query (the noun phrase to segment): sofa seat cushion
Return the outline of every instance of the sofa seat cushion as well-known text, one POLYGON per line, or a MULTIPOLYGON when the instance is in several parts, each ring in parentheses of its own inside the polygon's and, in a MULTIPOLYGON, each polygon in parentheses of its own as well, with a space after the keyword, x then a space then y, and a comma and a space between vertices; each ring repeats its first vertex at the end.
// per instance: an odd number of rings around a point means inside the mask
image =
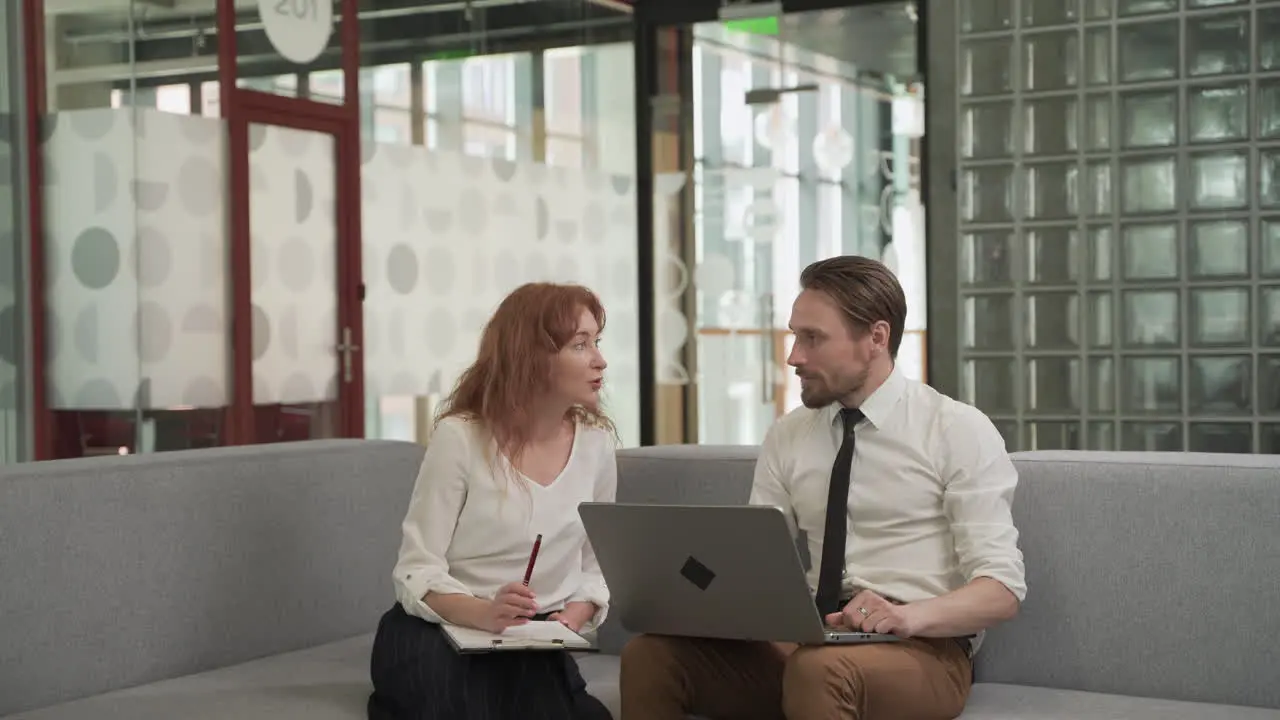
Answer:
POLYGON ((609 710, 615 719, 621 717, 619 684, 620 666, 620 656, 601 653, 576 653, 575 657, 582 675, 587 684, 589 693, 601 701, 609 710))
POLYGON ((1175 701, 995 683, 980 683, 975 685, 961 720, 1208 720, 1280 720, 1280 710, 1175 701))
POLYGON ((9 720, 174 720, 365 720, 369 691, 369 660, 373 634, 274 656, 220 669, 113 692, 12 716, 9 720))
MULTIPOLYGON (((7 720, 172 720, 177 717, 186 720, 366 720, 366 702, 370 692, 369 661, 373 635, 371 634, 303 650, 264 658, 242 664, 114 692, 11 716, 7 720)), ((584 653, 577 658, 590 690, 618 717, 618 681, 619 657, 584 653)))

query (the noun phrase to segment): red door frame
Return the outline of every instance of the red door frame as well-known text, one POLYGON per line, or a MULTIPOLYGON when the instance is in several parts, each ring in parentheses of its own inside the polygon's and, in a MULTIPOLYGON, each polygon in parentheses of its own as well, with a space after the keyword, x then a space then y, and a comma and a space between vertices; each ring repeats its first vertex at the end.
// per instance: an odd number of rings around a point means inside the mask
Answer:
MULTIPOLYGON (((241 96, 228 120, 228 167, 230 218, 230 266, 232 270, 232 343, 233 401, 229 410, 227 444, 247 444, 255 442, 252 361, 251 295, 250 162, 249 129, 252 124, 276 125, 331 135, 335 140, 335 203, 337 230, 337 323, 335 345, 343 336, 342 329, 349 327, 353 345, 360 347, 359 261, 350 258, 360 253, 358 183, 353 189, 349 178, 359 176, 359 137, 352 155, 350 137, 359 133, 352 130, 341 107, 329 106, 330 110, 317 111, 324 104, 238 89, 241 96), (288 100, 293 107, 282 107, 278 100, 288 100)), ((338 361, 338 425, 334 430, 341 437, 363 437, 363 367, 359 351, 351 354, 351 382, 344 382, 342 357, 338 361)))
POLYGON ((27 182, 25 189, 28 271, 27 283, 30 330, 30 344, 26 356, 30 363, 31 383, 32 454, 35 461, 54 458, 53 435, 54 417, 49 407, 46 375, 48 364, 46 318, 46 282, 44 240, 44 165, 41 139, 46 105, 47 79, 45 69, 44 0, 22 0, 22 17, 24 101, 23 118, 27 182))
MULTIPOLYGON (((337 250, 337 323, 334 339, 343 338, 342 328, 349 328, 353 345, 363 347, 362 311, 360 142, 358 0, 342 0, 337 20, 344 81, 344 97, 341 105, 281 96, 237 87, 238 61, 235 0, 218 0, 219 77, 220 103, 228 128, 228 185, 232 314, 232 351, 233 397, 228 413, 228 445, 255 443, 252 373, 250 185, 248 128, 251 123, 271 124, 331 134, 335 139, 337 250)), ((364 437, 364 393, 362 352, 352 353, 351 382, 342 382, 340 359, 338 388, 339 422, 336 432, 340 437, 364 437)))
MULTIPOLYGON (((361 244, 361 153, 359 99, 360 35, 357 0, 341 0, 337 20, 344 77, 344 102, 339 105, 276 96, 237 88, 238 59, 234 0, 217 0, 218 59, 221 108, 229 129, 229 180, 231 328, 233 397, 226 413, 227 445, 254 443, 252 387, 248 149, 247 127, 252 121, 331 133, 336 139, 337 288, 337 335, 349 326, 354 346, 363 346, 361 244)), ((32 449, 34 461, 54 458, 53 414, 49 406, 47 383, 47 328, 42 127, 47 110, 44 0, 21 0, 24 86, 23 121, 27 180, 25 190, 28 270, 27 287, 30 312, 30 334, 32 449)), ((364 437, 364 392, 362 352, 352 354, 352 383, 339 382, 339 436, 364 437)))

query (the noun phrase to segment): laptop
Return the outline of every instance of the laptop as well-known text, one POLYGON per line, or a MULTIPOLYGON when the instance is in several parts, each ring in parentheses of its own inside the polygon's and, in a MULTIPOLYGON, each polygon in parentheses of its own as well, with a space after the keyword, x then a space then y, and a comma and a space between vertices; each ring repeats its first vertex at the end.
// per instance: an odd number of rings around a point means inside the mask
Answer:
POLYGON ((898 636, 826 627, 815 605, 789 525, 782 510, 768 506, 690 506, 590 502, 579 504, 579 513, 610 590, 612 614, 617 614, 624 628, 633 633, 760 641, 791 642, 810 645, 897 642, 898 636))

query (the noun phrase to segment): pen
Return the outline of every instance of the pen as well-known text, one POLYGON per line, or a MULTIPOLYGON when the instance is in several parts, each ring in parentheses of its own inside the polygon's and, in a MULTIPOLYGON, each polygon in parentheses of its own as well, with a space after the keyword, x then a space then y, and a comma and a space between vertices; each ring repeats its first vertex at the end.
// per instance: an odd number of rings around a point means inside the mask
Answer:
POLYGON ((525 586, 529 585, 530 580, 539 551, 542 539, 542 535, 538 534, 535 540, 524 577, 523 582, 525 586))

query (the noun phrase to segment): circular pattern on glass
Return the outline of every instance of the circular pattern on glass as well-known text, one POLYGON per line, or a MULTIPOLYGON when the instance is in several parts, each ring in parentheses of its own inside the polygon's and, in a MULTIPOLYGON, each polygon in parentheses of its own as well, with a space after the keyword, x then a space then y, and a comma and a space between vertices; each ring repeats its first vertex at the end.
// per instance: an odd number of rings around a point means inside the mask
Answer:
POLYGON ((412 248, 402 242, 392 247, 388 254, 386 271, 388 283, 394 292, 404 295, 409 295, 417 286, 419 271, 417 257, 412 248))
POLYGON ((90 227, 81 233, 74 242, 71 255, 71 262, 73 273, 82 285, 91 289, 102 289, 113 283, 118 275, 120 264, 120 249, 116 238, 111 232, 101 227, 90 227))
POLYGON ((150 212, 156 212, 163 207, 168 197, 169 186, 165 183, 142 180, 133 180, 132 188, 135 201, 140 209, 150 212))
MULTIPOLYGON (((65 113, 70 121, 70 126, 75 134, 86 140, 100 140, 106 137, 113 129, 117 112, 112 109, 99 109, 65 113)), ((54 115, 45 117, 58 117, 54 115)))
POLYGON ((265 356, 271 344, 271 328, 270 319, 266 312, 258 305, 252 305, 252 321, 251 325, 252 335, 252 352, 254 360, 258 360, 265 356))
POLYGON ((296 191, 295 200, 295 218, 297 223, 302 224, 310 217, 314 204, 314 190, 310 178, 300 170, 296 170, 294 174, 296 191))
POLYGON ((222 332, 223 324, 220 315, 213 307, 198 305, 188 310, 183 319, 181 326, 182 332, 196 334, 216 334, 222 332))
POLYGON ((75 395, 73 407, 84 410, 103 409, 121 409, 125 406, 116 388, 107 379, 96 378, 88 381, 81 386, 75 395))

